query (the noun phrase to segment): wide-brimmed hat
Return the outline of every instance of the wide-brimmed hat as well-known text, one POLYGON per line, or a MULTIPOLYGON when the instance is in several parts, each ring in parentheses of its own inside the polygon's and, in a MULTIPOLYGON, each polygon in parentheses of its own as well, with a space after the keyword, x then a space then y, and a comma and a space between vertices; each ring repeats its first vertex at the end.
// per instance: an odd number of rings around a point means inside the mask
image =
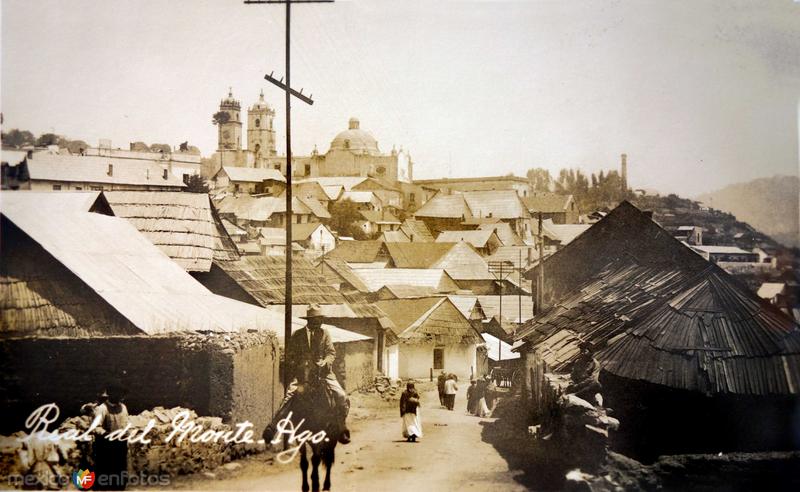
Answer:
POLYGON ((320 306, 316 304, 313 304, 308 307, 307 311, 306 318, 318 317, 322 317, 324 315, 320 306))

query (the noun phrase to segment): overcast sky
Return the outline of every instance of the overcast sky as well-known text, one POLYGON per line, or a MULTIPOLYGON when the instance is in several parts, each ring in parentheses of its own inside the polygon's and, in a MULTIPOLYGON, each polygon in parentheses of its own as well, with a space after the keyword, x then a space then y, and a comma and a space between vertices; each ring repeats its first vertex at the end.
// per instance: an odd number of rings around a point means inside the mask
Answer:
MULTIPOLYGON (((333 137, 356 115, 386 153, 395 145, 412 151, 415 178, 523 174, 530 167, 579 167, 587 171, 618 167, 619 153, 628 152, 630 185, 690 196, 754 177, 798 173, 798 130, 800 107, 800 3, 790 0, 750 2, 720 1, 605 1, 487 2, 339 1, 333 4, 298 5, 292 9, 292 84, 314 95, 315 105, 293 104, 293 147, 296 153, 326 152, 333 137)), ((99 138, 110 138, 115 146, 126 148, 131 140, 176 145, 186 139, 208 155, 216 149, 216 130, 210 118, 230 85, 244 106, 254 103, 261 88, 277 111, 279 151, 284 149, 283 93, 263 80, 264 73, 283 74, 284 7, 243 5, 242 1, 70 1, 2 0, 2 108, 6 129, 17 127, 39 133, 52 131, 96 145, 99 138)))

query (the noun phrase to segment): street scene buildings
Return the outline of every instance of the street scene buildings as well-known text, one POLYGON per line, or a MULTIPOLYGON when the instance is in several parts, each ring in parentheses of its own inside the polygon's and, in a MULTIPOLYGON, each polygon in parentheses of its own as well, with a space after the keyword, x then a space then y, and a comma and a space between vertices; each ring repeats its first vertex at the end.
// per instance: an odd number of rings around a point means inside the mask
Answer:
MULTIPOLYGON (((738 166, 728 154, 676 178, 663 162, 687 160, 685 154, 648 152, 652 135, 625 126, 587 143, 580 160, 570 153, 580 139, 545 144, 537 135, 505 154, 506 134, 531 118, 508 107, 464 141, 445 122, 418 124, 397 114, 398 100, 416 95, 386 81, 387 100, 362 101, 357 89, 300 71, 321 85, 316 106, 292 120, 292 134, 303 143, 287 158, 284 96, 302 100, 280 81, 264 76, 284 60, 260 57, 235 74, 164 78, 182 104, 199 107, 211 117, 196 126, 165 118, 153 128, 179 126, 185 137, 168 144, 146 142, 125 112, 153 115, 151 105, 108 105, 117 123, 109 129, 71 111, 65 121, 37 120, 36 99, 21 89, 25 64, 4 63, 2 166, 0 257, 1 488, 72 489, 345 490, 485 490, 790 490, 800 486, 800 283, 800 241, 755 212, 746 219, 715 203, 713 190, 736 182, 738 166), (216 93, 203 99, 179 93, 207 79, 216 93), (285 435, 286 422, 322 439, 305 441, 285 435), (174 439, 176 423, 190 421, 186 440, 174 439), (347 108, 323 102, 338 98, 360 102, 347 108), (69 137, 47 127, 82 129, 69 137), (53 437, 34 424, 44 418, 53 437), (150 443, 132 437, 149 432, 150 443)), ((374 32, 352 33, 342 43, 311 10, 340 8, 337 4, 300 9, 349 62, 338 69, 355 77, 371 72, 349 44, 377 43, 374 32)), ((49 18, 41 6, 3 3, 3 56, 23 41, 16 23, 49 18)), ((800 26, 775 20, 798 7, 776 6, 756 26, 770 35, 800 33, 800 26)), ((224 6, 269 20, 269 43, 279 42, 284 10, 258 11, 244 5, 224 6)), ((114 89, 146 101, 151 90, 121 78, 114 89)), ((485 7, 456 3, 453 17, 461 27, 485 7)), ((799 204, 796 134, 789 158, 794 204, 799 204)), ((537 26, 539 10, 562 9, 530 3, 512 7, 537 26)), ((466 88, 447 95, 460 107, 493 103, 487 92, 465 105, 466 88)), ((800 81, 795 63, 760 54, 781 67, 780 77, 800 81)), ((383 18, 358 1, 345 15, 383 18)), ((759 192, 749 208, 767 208, 776 192, 759 192)), ((710 155, 727 145, 690 137, 710 155)), ((246 36, 263 43, 264 30, 247 23, 246 36)), ((208 5, 200 16, 214 21, 224 7, 208 5)), ((63 97, 86 97, 83 88, 58 88, 63 97)), ((759 177, 783 172, 777 156, 759 177)), ((163 50, 179 53, 175 38, 163 36, 163 50)), ((79 37, 72 22, 58 28, 66 38, 79 37)), ((741 124, 737 131, 748 141, 757 124, 741 124)), ((158 17, 148 4, 134 24, 158 17)), ((106 19, 113 15, 100 6, 86 18, 106 19)), ((299 33, 303 51, 321 42, 299 33)), ((744 22, 735 15, 717 25, 718 30, 744 22)), ((630 108, 651 99, 618 97, 630 108)), ((618 12, 642 15, 641 7, 627 4, 618 12)), ((461 57, 433 64, 457 69, 461 57)), ((436 29, 426 26, 417 35, 434 39, 436 29)), ((406 5, 396 15, 421 14, 406 5)), ((520 62, 534 55, 518 46, 520 62)), ((795 210, 779 220, 798 222, 795 210)), ((451 16, 435 7, 435 19, 451 16)))

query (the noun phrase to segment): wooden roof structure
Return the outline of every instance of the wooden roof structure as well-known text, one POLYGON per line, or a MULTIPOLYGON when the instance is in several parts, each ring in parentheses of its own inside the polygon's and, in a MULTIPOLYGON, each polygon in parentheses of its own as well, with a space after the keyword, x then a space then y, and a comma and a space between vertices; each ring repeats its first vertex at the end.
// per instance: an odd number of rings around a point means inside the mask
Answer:
MULTIPOLYGON (((515 337, 529 345, 556 371, 565 370, 578 354, 582 341, 591 344, 603 369, 615 375, 690 391, 759 395, 800 393, 800 331, 797 325, 773 306, 759 298, 723 270, 694 253, 630 204, 623 203, 567 246, 544 261, 548 309, 525 324, 515 337)), ((527 275, 536 275, 536 266, 527 275)))
POLYGON ((200 193, 139 191, 109 191, 104 194, 116 216, 125 218, 131 223, 149 240, 163 251, 187 271, 209 271, 214 259, 238 259, 238 250, 215 212, 207 194, 200 193))
POLYGON ((433 242, 434 238, 427 226, 422 220, 408 218, 401 224, 400 231, 402 232, 413 242, 433 242))
POLYGON ((384 242, 375 240, 376 241, 341 241, 334 250, 332 250, 326 257, 342 260, 351 263, 372 263, 378 261, 382 258, 387 258, 388 253, 384 242))
POLYGON ((430 297, 432 298, 380 300, 375 303, 392 321, 397 329, 396 333, 401 342, 410 343, 433 342, 439 344, 483 343, 483 339, 470 322, 446 297, 430 297))
MULTIPOLYGON (((221 261, 215 263, 261 306, 285 303, 285 271, 286 261, 284 257, 270 256, 245 256, 235 261, 221 261)), ((292 304, 342 304, 348 302, 336 288, 337 280, 323 273, 322 269, 308 260, 301 258, 294 258, 292 262, 293 292, 292 304)))
POLYGON ((263 309, 213 294, 199 283, 142 235, 126 219, 90 212, 77 205, 75 198, 66 193, 42 193, 23 191, 3 193, 2 223, 3 231, 2 264, 0 268, 0 332, 5 336, 78 336, 135 334, 156 334, 187 331, 235 331, 249 329, 266 329, 278 332, 283 319, 263 309))

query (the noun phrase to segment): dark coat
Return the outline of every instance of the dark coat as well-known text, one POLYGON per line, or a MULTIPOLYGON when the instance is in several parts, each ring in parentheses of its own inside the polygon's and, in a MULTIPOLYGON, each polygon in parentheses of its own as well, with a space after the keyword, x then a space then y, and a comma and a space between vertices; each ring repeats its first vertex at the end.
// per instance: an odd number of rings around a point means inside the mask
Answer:
POLYGON ((419 394, 414 390, 411 391, 407 390, 402 393, 400 400, 400 414, 401 418, 405 413, 417 413, 417 409, 419 405, 419 394))
POLYGON ((320 328, 312 331, 310 346, 307 333, 308 329, 304 327, 292 334, 286 353, 286 362, 289 366, 289 377, 296 379, 300 382, 305 382, 316 371, 322 379, 335 379, 332 367, 336 353, 332 340, 327 330, 320 328), (319 369, 316 364, 322 360, 326 365, 319 369))

